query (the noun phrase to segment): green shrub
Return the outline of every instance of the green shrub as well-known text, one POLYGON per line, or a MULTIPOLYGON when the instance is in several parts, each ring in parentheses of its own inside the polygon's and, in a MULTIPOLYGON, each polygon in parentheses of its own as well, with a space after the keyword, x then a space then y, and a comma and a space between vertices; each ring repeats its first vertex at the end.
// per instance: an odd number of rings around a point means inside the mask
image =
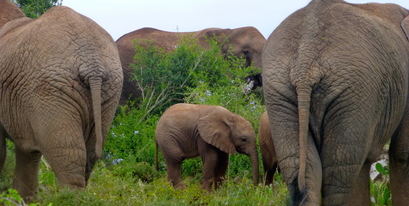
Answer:
POLYGON ((23 200, 19 195, 17 191, 12 189, 8 189, 7 192, 2 192, 0 195, 0 205, 12 206, 13 205, 21 205, 25 204, 23 200))
MULTIPOLYGON (((114 120, 105 148, 105 162, 109 164, 130 157, 135 158, 135 162, 145 162, 150 165, 154 164, 155 149, 154 134, 156 124, 161 114, 170 106, 176 103, 184 102, 198 104, 208 104, 224 106, 233 112, 237 113, 248 119, 252 123, 254 128, 258 129, 258 120, 264 108, 261 104, 262 100, 253 94, 245 94, 242 89, 245 85, 244 78, 256 68, 251 67, 245 68, 242 59, 220 55, 220 47, 216 41, 209 40, 210 49, 206 49, 197 44, 197 39, 185 37, 174 51, 167 53, 152 42, 148 42, 144 48, 140 42, 136 42, 134 62, 133 66, 135 70, 133 78, 142 93, 141 97, 137 100, 138 104, 132 103, 128 106, 122 107, 114 120)), ((187 175, 201 174, 202 164, 199 158, 192 160, 186 160, 182 166, 182 174, 187 175)), ((250 162, 248 157, 239 156, 232 157, 232 162, 238 162, 238 166, 232 168, 229 173, 236 174, 242 166, 249 168, 250 162)), ((160 155, 160 170, 166 169, 162 158, 160 155)))
POLYGON ((0 193, 5 191, 9 188, 11 187, 14 173, 15 163, 15 159, 14 144, 10 141, 7 138, 6 141, 6 145, 7 143, 6 152, 6 157, 5 164, 2 170, 1 172, 0 170, 0 193))
POLYGON ((145 162, 139 162, 135 161, 135 158, 127 158, 129 159, 120 162, 116 165, 111 168, 112 171, 114 175, 123 178, 139 180, 148 183, 153 181, 159 174, 157 171, 155 171, 154 167, 145 162))
POLYGON ((378 172, 379 172, 381 176, 380 181, 374 181, 370 180, 370 191, 372 199, 373 200, 372 205, 375 206, 392 205, 391 192, 390 193, 389 174, 389 168, 388 166, 384 167, 380 163, 376 163, 375 167, 378 172))

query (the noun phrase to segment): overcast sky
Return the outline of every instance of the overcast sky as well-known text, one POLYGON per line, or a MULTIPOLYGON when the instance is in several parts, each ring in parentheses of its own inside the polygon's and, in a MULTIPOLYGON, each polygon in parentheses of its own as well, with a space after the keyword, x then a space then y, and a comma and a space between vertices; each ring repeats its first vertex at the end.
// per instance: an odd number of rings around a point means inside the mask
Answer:
MULTIPOLYGON (((211 27, 226 28, 235 28, 247 26, 254 26, 267 38, 278 25, 288 16, 295 11, 307 5, 311 0, 202 0, 85 0, 63 0, 62 4, 69 7, 86 16, 92 19, 110 33, 115 40, 127 33, 145 27, 151 27, 163 30, 175 32, 183 32, 196 31, 211 27)), ((345 0, 351 3, 365 3, 369 2, 388 3, 395 3, 409 9, 409 0, 345 0)))

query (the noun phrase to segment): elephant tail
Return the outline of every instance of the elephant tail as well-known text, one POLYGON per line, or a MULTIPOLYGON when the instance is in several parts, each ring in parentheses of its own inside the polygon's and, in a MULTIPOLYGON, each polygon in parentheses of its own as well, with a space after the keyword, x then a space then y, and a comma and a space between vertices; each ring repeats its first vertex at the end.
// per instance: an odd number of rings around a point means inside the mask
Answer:
POLYGON ((95 130, 96 137, 95 154, 99 160, 102 156, 102 138, 103 140, 102 134, 102 130, 101 109, 101 101, 102 103, 101 96, 101 89, 102 79, 99 77, 91 77, 89 80, 90 87, 91 91, 92 105, 94 118, 95 130))
POLYGON ((301 193, 304 193, 306 188, 305 177, 306 173, 307 155, 307 143, 309 124, 309 113, 310 109, 311 97, 312 88, 306 84, 305 85, 297 87, 298 101, 299 126, 299 149, 300 153, 299 160, 298 187, 301 193))
POLYGON ((159 171, 158 156, 158 144, 156 140, 155 141, 155 167, 156 171, 159 171))

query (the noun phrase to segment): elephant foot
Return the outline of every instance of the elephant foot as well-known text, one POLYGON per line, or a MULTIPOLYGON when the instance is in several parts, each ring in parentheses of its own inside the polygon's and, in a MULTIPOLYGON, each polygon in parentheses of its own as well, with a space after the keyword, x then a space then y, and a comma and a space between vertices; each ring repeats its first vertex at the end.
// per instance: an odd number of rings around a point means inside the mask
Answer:
POLYGON ((33 195, 28 195, 30 196, 25 196, 23 199, 25 203, 30 203, 34 201, 35 200, 35 196, 33 195))
POLYGON ((174 189, 179 190, 185 190, 186 189, 186 185, 181 182, 178 183, 173 185, 174 189))
POLYGON ((202 190, 204 190, 208 192, 209 193, 213 192, 214 190, 212 188, 212 184, 208 185, 210 184, 203 184, 202 186, 202 190))
POLYGON ((59 173, 58 172, 57 177, 62 188, 67 188, 71 190, 80 190, 85 188, 86 186, 86 181, 84 175, 77 174, 59 173))

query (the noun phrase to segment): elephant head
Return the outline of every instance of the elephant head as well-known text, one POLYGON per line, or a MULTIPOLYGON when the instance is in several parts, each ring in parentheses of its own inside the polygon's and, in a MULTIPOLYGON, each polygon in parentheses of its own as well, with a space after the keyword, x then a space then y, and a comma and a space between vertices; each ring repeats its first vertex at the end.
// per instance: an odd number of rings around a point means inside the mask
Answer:
POLYGON ((241 27, 243 28, 229 29, 211 28, 200 31, 194 34, 193 37, 199 39, 199 44, 208 48, 207 41, 210 37, 214 39, 222 46, 222 53, 227 56, 232 55, 246 60, 245 65, 247 67, 254 63, 255 68, 261 68, 261 56, 265 41, 264 37, 256 28, 252 27, 241 27))
POLYGON ((191 158, 201 156, 203 161, 203 189, 211 191, 214 183, 216 189, 222 183, 228 164, 228 155, 238 152, 248 155, 251 159, 253 178, 254 184, 258 184, 259 173, 258 164, 258 158, 255 134, 250 122, 238 115, 220 106, 184 104, 176 104, 166 110, 158 122, 155 134, 157 144, 161 149, 167 165, 168 179, 175 188, 184 188, 181 178, 180 169, 183 159, 191 158))
MULTIPOLYGON (((126 34, 121 37, 116 41, 120 56, 124 74, 124 84, 120 104, 125 105, 130 96, 132 101, 141 96, 141 94, 135 83, 130 78, 134 70, 129 66, 133 63, 133 58, 135 55, 134 40, 147 40, 152 41, 157 46, 161 47, 167 52, 173 51, 184 36, 190 36, 199 40, 198 43, 205 48, 209 48, 208 38, 214 38, 221 46, 221 53, 226 56, 233 55, 246 60, 244 66, 249 66, 253 63, 256 68, 261 68, 261 55, 265 40, 264 36, 254 27, 242 27, 244 28, 230 29, 211 28, 193 32, 169 32, 151 28, 142 28, 126 34)), ((145 46, 144 41, 140 43, 145 46)))
POLYGON ((405 22, 409 17, 409 11, 395 4, 352 4, 339 0, 312 0, 307 6, 295 12, 284 20, 269 37, 263 51, 263 91, 281 174, 288 187, 294 205, 370 205, 369 180, 369 172, 371 164, 376 161, 382 152, 383 146, 391 139, 390 153, 397 161, 396 165, 390 163, 392 201, 394 205, 404 205, 409 202, 408 153, 408 110, 409 42, 404 31, 409 31, 405 22))
MULTIPOLYGON (((1 106, 0 113, 0 168, 2 168, 3 160, 4 139, 8 138, 15 143, 16 163, 13 186, 26 201, 34 197, 37 186, 40 159, 41 155, 48 161, 62 187, 77 188, 85 188, 93 167, 97 160, 101 158, 103 145, 118 105, 123 78, 119 57, 115 43, 110 35, 92 20, 66 7, 58 6, 52 8, 37 19, 32 19, 25 17, 7 22, 0 30, 0 102, 1 106)), ((7 11, 12 11, 18 9, 16 5, 0 1, 0 8, 7 6, 13 6, 7 11)))
POLYGON ((253 183, 257 186, 259 177, 258 155, 257 151, 255 134, 251 124, 246 119, 223 108, 219 108, 206 116, 200 119, 197 126, 199 133, 205 142, 214 146, 226 153, 231 154, 238 152, 249 156, 251 161, 253 177, 253 183))

